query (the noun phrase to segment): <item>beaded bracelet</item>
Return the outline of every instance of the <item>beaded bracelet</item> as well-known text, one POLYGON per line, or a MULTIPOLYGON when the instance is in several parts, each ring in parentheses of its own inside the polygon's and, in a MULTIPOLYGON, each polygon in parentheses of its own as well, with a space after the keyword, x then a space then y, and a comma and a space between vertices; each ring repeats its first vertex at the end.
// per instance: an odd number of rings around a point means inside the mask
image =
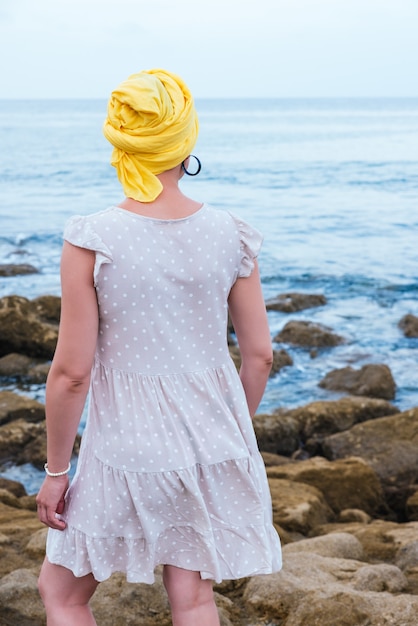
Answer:
POLYGON ((69 462, 67 469, 63 471, 59 472, 50 472, 48 468, 48 463, 45 463, 44 468, 45 471, 48 476, 53 477, 57 477, 62 476, 66 474, 70 471, 71 467, 71 462, 69 462))

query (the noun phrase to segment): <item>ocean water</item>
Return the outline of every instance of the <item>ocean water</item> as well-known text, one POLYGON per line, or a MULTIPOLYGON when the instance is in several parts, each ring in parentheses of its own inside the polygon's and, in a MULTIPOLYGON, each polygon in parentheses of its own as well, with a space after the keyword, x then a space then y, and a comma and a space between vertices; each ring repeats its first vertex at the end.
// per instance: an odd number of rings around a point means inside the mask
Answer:
MULTIPOLYGON (((197 199, 239 214, 265 234, 260 262, 265 299, 287 291, 325 294, 327 305, 293 314, 269 313, 272 337, 292 318, 323 323, 348 339, 344 345, 319 352, 315 359, 304 349, 285 346, 295 363, 270 380, 259 411, 271 411, 278 407, 294 407, 319 399, 334 399, 340 395, 318 388, 318 382, 332 369, 349 365, 358 368, 367 363, 385 363, 390 367, 398 387, 394 402, 402 411, 418 405, 418 339, 405 339, 397 324, 405 313, 418 314, 418 99, 338 100, 197 100, 201 131, 195 152, 202 161, 202 173, 195 179, 183 179, 183 190, 197 199)), ((59 294, 59 264, 63 225, 73 213, 86 214, 118 202, 124 196, 109 161, 111 149, 101 132, 106 106, 105 101, 0 101, 0 263, 32 263, 40 270, 40 274, 0 279, 0 297, 14 293, 30 298, 43 294, 59 294)), ((22 391, 43 401, 43 387, 32 387, 22 391)))

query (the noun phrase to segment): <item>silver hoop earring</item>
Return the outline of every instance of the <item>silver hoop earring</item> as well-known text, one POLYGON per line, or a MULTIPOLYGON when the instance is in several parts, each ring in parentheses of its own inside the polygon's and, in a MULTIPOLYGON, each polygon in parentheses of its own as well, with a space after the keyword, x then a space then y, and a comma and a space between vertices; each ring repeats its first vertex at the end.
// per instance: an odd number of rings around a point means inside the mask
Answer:
POLYGON ((195 169, 191 169, 187 170, 185 165, 185 161, 182 162, 181 165, 183 172, 189 176, 194 176, 198 175, 201 170, 201 163, 199 159, 194 155, 189 155, 188 159, 189 158, 194 158, 196 162, 195 167, 195 169))

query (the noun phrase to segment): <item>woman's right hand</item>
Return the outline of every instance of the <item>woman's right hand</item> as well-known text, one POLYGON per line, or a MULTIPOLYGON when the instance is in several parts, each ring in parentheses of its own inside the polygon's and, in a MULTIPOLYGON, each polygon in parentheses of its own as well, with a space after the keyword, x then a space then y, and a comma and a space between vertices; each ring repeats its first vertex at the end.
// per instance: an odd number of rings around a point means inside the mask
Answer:
POLYGON ((64 512, 65 504, 65 495, 69 485, 69 479, 67 474, 62 476, 56 477, 46 476, 44 481, 36 498, 38 516, 40 521, 52 529, 63 530, 66 528, 66 523, 60 519, 60 515, 64 512))

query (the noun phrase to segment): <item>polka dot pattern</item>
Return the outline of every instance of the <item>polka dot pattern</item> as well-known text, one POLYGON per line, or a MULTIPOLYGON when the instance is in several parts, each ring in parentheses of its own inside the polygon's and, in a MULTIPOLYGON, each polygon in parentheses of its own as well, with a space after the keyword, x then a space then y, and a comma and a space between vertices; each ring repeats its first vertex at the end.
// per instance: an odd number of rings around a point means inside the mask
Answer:
POLYGON ((237 217, 205 205, 188 219, 162 220, 140 216, 116 207, 85 217, 75 216, 67 223, 64 236, 72 244, 96 251, 94 277, 100 316, 98 344, 93 368, 88 418, 82 442, 76 475, 67 494, 66 531, 48 531, 47 553, 49 561, 69 567, 78 577, 92 571, 97 580, 106 580, 115 570, 124 572, 130 582, 153 582, 155 565, 166 563, 201 572, 202 578, 221 580, 277 571, 281 566, 280 543, 272 524, 271 503, 263 461, 259 453, 242 386, 229 354, 226 338, 228 293, 237 278, 250 275, 261 244, 261 235, 237 217))

